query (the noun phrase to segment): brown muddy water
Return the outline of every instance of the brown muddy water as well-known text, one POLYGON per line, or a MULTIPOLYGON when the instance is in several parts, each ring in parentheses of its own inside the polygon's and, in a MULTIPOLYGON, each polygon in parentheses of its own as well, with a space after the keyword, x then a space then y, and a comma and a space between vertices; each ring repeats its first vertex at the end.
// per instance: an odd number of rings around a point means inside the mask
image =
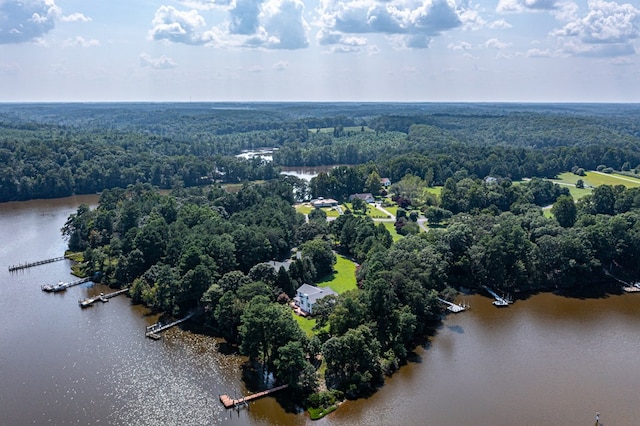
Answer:
POLYGON ((157 319, 122 295, 84 310, 79 308, 77 300, 107 289, 89 283, 55 294, 41 292, 40 284, 73 280, 67 260, 10 273, 7 266, 62 255, 66 245, 59 232, 67 217, 81 203, 96 204, 97 196, 0 204, 0 425, 52 424, 165 425, 288 425, 293 424, 348 425, 593 425, 596 411, 603 425, 640 425, 640 293, 594 299, 578 299, 542 294, 500 309, 493 306, 488 298, 476 295, 463 297, 472 310, 448 317, 426 346, 417 348, 411 362, 387 381, 384 387, 370 398, 344 403, 336 412, 317 422, 311 422, 306 415, 286 412, 276 398, 267 397, 238 412, 224 410, 218 401, 219 393, 240 394, 248 392, 241 379, 242 357, 224 354, 217 339, 177 328, 167 331, 159 342, 144 338, 145 327, 157 319))

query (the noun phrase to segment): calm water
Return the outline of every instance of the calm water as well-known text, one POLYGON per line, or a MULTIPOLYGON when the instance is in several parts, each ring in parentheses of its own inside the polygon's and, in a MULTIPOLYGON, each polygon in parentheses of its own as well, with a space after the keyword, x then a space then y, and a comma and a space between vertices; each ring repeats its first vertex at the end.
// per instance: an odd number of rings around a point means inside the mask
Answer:
MULTIPOLYGON (((231 424, 235 425, 312 424, 304 414, 286 413, 273 397, 262 399, 239 413, 223 410, 217 399, 220 393, 246 392, 240 377, 241 357, 221 354, 216 339, 177 329, 169 330, 161 342, 144 339, 144 327, 157 319, 122 296, 81 311, 76 300, 106 289, 88 284, 72 288, 61 294, 42 293, 39 284, 72 279, 67 260, 11 274, 6 270, 9 265, 61 255, 66 246, 58 231, 81 202, 96 203, 96 197, 76 197, 59 200, 0 204, 0 425, 50 424, 187 425, 231 424)), ((392 377, 380 391, 368 399, 343 404, 338 411, 313 425, 361 424, 452 425, 592 425, 597 410, 604 425, 640 425, 640 294, 581 300, 542 294, 500 310, 492 306, 489 299, 475 295, 464 299, 473 306, 470 311, 448 318, 427 347, 418 348, 412 362, 392 377)))

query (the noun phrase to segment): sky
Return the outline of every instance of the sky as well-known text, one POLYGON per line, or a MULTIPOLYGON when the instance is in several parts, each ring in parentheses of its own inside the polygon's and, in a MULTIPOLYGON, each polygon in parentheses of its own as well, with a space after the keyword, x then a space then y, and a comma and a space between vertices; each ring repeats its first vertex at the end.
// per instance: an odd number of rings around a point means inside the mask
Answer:
POLYGON ((640 0, 361 0, 0 0, 0 102, 221 101, 499 102, 640 102, 640 0))

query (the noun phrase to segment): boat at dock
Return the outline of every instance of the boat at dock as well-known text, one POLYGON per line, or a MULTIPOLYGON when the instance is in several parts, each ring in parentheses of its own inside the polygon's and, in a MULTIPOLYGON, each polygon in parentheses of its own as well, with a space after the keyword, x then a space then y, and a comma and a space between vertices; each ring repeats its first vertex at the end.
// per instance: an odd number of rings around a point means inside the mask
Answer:
POLYGON ((56 284, 45 284, 41 285, 41 290, 47 292, 60 292, 65 290, 70 287, 76 286, 90 281, 91 279, 90 277, 86 277, 75 281, 70 282, 66 282, 60 281, 56 284))
POLYGON ((511 297, 504 295, 506 296, 501 296, 488 287, 486 286, 482 286, 496 299, 492 302, 494 306, 499 307, 507 307, 511 304, 513 303, 513 299, 511 297))
POLYGON ((45 284, 41 286, 42 291, 49 292, 59 292, 63 291, 67 289, 67 284, 61 281, 56 284, 45 284))

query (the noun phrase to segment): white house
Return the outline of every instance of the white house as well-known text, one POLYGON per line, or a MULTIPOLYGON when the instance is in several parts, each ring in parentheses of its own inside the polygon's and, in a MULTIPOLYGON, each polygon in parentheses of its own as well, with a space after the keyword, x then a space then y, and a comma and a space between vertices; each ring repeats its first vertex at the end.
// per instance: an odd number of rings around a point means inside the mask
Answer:
POLYGON ((307 284, 304 284, 298 288, 294 300, 298 307, 305 312, 311 315, 313 314, 313 307, 316 302, 326 296, 331 295, 337 296, 337 293, 330 288, 326 287, 322 288, 315 287, 307 284))

